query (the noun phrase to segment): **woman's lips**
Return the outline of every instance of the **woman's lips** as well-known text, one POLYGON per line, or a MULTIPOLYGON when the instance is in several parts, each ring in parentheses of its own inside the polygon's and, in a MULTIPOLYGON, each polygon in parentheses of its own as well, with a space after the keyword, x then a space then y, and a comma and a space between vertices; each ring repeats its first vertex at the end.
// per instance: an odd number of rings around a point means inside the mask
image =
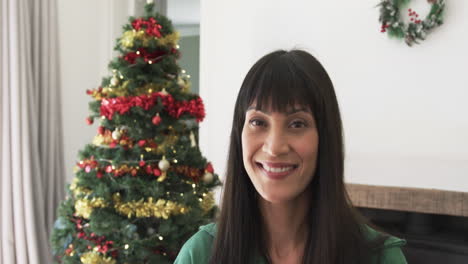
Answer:
POLYGON ((298 167, 298 165, 291 163, 284 163, 262 162, 256 162, 257 165, 265 175, 269 178, 274 180, 278 180, 286 178, 286 177, 294 172, 298 167))

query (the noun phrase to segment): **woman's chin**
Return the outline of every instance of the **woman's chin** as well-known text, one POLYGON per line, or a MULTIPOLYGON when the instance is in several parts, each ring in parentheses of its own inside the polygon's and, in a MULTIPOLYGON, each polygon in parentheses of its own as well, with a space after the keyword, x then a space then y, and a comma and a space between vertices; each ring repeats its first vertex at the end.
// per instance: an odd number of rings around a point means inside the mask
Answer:
POLYGON ((262 199, 266 202, 274 204, 278 204, 286 202, 291 200, 294 199, 294 196, 289 194, 276 192, 265 192, 261 194, 262 199))

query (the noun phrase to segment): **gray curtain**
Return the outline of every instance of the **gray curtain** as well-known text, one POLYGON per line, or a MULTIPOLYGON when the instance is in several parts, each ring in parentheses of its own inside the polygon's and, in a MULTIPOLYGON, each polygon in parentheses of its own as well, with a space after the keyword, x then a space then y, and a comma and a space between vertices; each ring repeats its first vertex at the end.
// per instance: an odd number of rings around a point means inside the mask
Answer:
POLYGON ((1 102, 0 127, 1 132, 0 145, 0 166, 1 170, 0 187, 0 263, 10 264, 19 263, 37 264, 51 263, 49 236, 53 225, 57 206, 64 196, 64 167, 62 144, 61 106, 57 16, 57 0, 0 0, 0 28, 1 32, 0 53, 0 81, 1 89, 0 98, 1 102))

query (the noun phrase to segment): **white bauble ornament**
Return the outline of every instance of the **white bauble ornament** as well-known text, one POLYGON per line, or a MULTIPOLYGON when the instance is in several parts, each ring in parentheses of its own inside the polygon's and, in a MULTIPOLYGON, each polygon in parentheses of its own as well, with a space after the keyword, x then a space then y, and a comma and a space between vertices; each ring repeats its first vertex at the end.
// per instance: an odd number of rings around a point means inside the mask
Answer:
POLYGON ((179 77, 177 81, 177 84, 180 86, 184 86, 185 84, 185 80, 180 77, 179 77))
POLYGON ((195 136, 192 130, 190 133, 191 148, 192 147, 196 147, 196 143, 195 136))
POLYGON ((212 173, 208 172, 207 172, 203 175, 203 179, 204 183, 208 183, 207 184, 212 182, 214 178, 214 175, 212 173))
POLYGON ((163 171, 163 172, 168 170, 170 166, 170 164, 165 158, 164 156, 163 159, 159 161, 158 166, 161 171, 163 171))
POLYGON ((161 94, 166 96, 167 95, 169 94, 164 87, 160 93, 161 93, 161 94))
POLYGON ((116 140, 119 140, 121 136, 121 132, 118 130, 116 130, 112 132, 112 138, 116 140))
POLYGON ((119 83, 119 79, 115 76, 113 76, 110 81, 110 84, 113 86, 117 86, 119 83))

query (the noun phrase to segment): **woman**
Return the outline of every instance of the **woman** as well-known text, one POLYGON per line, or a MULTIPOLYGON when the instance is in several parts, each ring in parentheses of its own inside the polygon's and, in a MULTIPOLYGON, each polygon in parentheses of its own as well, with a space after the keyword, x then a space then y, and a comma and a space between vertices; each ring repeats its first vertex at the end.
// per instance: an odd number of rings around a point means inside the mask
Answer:
POLYGON ((175 263, 180 264, 192 264, 295 263, 339 264, 362 263, 384 263, 400 264, 407 263, 400 249, 406 241, 379 233, 373 229, 369 225, 352 206, 346 193, 343 178, 344 151, 342 133, 342 124, 337 101, 332 83, 324 68, 312 55, 300 50, 276 51, 261 58, 249 71, 239 92, 235 107, 231 136, 227 170, 220 217, 216 224, 205 225, 184 245, 175 263))

